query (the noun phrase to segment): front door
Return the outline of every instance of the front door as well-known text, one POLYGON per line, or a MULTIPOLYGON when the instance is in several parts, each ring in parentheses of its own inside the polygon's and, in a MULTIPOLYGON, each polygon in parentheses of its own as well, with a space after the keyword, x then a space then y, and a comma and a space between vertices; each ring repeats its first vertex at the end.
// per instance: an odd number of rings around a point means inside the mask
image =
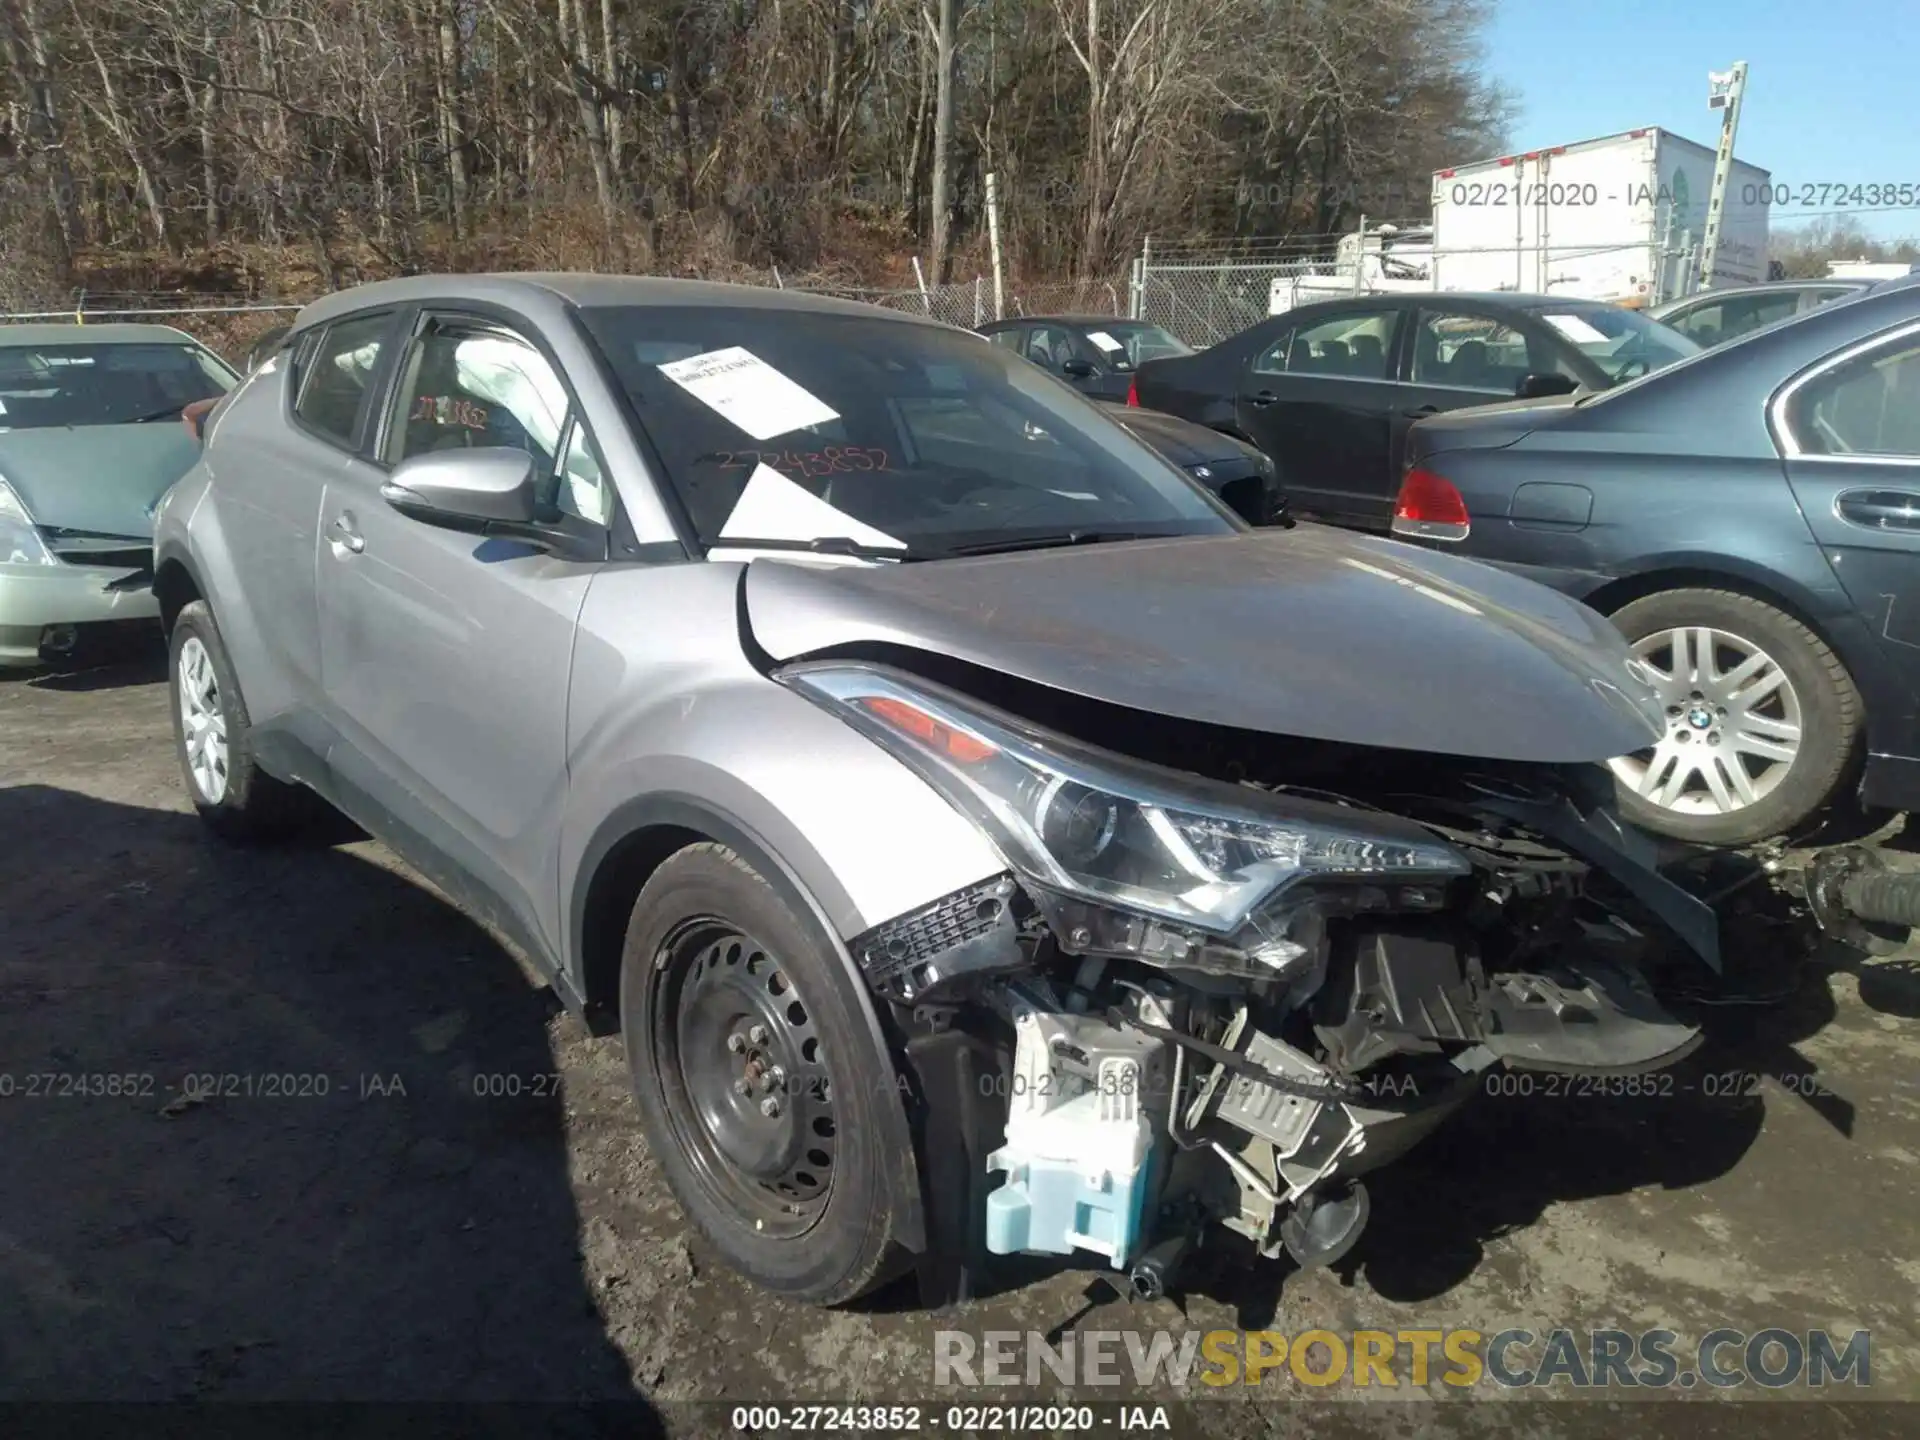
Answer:
POLYGON ((1236 422, 1273 460, 1293 511, 1372 529, 1385 530, 1389 525, 1395 488, 1389 467, 1396 388, 1391 372, 1399 315, 1394 309, 1370 308, 1314 317, 1286 330, 1246 362, 1235 400, 1236 422))
POLYGON ((1451 308, 1443 305, 1422 305, 1414 318, 1404 381, 1399 390, 1391 448, 1391 469, 1396 488, 1403 468, 1408 430, 1422 417, 1463 408, 1515 400, 1520 382, 1530 374, 1557 374, 1577 383, 1589 382, 1555 341, 1489 314, 1451 308))
POLYGON ((550 503, 589 527, 607 518, 593 446, 550 362, 521 336, 488 320, 453 315, 422 315, 400 367, 387 423, 370 457, 352 459, 328 487, 323 507, 320 593, 322 666, 327 697, 341 737, 330 767, 350 809, 363 808, 410 860, 483 914, 558 951, 557 838, 567 784, 566 719, 576 620, 599 562, 590 555, 549 554, 523 541, 464 533, 408 518, 386 504, 378 492, 395 463, 430 451, 504 445, 529 451, 550 503))

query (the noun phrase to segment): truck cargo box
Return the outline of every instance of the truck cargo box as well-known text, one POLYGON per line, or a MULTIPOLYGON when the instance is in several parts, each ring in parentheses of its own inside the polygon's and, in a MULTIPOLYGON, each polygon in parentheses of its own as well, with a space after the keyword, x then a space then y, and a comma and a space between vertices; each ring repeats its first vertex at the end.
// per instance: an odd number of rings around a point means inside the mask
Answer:
MULTIPOLYGON (((1645 128, 1579 143, 1509 156, 1435 172, 1432 199, 1434 287, 1451 291, 1524 291, 1645 305, 1693 291, 1705 226, 1715 161, 1713 149, 1657 128, 1645 128)), ((1761 282, 1767 278, 1769 172, 1736 160, 1725 200, 1720 246, 1709 287, 1761 282)))

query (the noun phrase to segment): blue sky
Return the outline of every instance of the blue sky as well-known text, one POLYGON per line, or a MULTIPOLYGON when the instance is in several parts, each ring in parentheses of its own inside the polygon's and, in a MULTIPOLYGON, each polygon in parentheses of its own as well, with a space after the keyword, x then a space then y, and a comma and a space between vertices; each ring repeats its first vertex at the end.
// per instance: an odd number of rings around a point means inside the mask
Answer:
MULTIPOLYGON (((1749 76, 1736 145, 1738 158, 1771 171, 1773 183, 1794 186, 1793 204, 1774 206, 1770 222, 1777 233, 1822 211, 1799 206, 1799 188, 1822 183, 1920 185, 1920 127, 1912 111, 1916 65, 1920 63, 1920 0, 1823 0, 1815 5, 1773 0, 1499 0, 1487 36, 1486 68, 1518 98, 1512 138, 1520 151, 1654 125, 1710 146, 1718 142, 1719 114, 1707 109, 1708 74, 1747 60, 1749 76)), ((1920 236, 1920 208, 1859 215, 1869 234, 1888 239, 1920 236)))

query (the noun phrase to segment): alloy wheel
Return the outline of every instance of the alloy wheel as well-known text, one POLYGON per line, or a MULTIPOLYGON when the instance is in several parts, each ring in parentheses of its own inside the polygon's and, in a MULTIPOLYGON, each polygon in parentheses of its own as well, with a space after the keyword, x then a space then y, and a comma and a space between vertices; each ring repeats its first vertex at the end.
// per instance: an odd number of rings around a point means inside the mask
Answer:
POLYGON ((202 801, 217 806, 225 797, 228 785, 229 761, 228 732, 218 679, 209 651, 198 636, 189 636, 181 646, 177 664, 177 687, 187 767, 202 801))
POLYGON ((832 1188, 837 1136, 835 1098, 811 1012, 775 955, 722 921, 707 918, 682 926, 663 948, 664 966, 655 974, 664 991, 655 1012, 653 1048, 675 1137, 707 1186, 739 1216, 773 1239, 796 1236, 810 1229, 824 1210, 832 1188))
POLYGON ((1766 798, 1785 780, 1801 750, 1803 721, 1799 696, 1781 665, 1758 644, 1726 630, 1697 626, 1659 630, 1632 643, 1632 650, 1648 667, 1666 716, 1667 731, 1653 747, 1610 762, 1618 781, 1650 805, 1683 815, 1721 815, 1746 808, 1766 798))

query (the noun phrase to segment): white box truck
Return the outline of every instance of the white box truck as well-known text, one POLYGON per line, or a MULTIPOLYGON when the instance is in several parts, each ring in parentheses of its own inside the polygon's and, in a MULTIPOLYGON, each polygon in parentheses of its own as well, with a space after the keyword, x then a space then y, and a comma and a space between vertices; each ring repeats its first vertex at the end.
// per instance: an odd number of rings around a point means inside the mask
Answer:
POLYGON ((1736 159, 1729 184, 1713 276, 1704 288, 1696 280, 1715 165, 1715 150, 1658 128, 1643 128, 1583 142, 1507 156, 1435 172, 1432 196, 1434 288, 1452 291, 1515 291, 1572 296, 1640 306, 1707 288, 1766 280, 1771 173, 1736 159))

